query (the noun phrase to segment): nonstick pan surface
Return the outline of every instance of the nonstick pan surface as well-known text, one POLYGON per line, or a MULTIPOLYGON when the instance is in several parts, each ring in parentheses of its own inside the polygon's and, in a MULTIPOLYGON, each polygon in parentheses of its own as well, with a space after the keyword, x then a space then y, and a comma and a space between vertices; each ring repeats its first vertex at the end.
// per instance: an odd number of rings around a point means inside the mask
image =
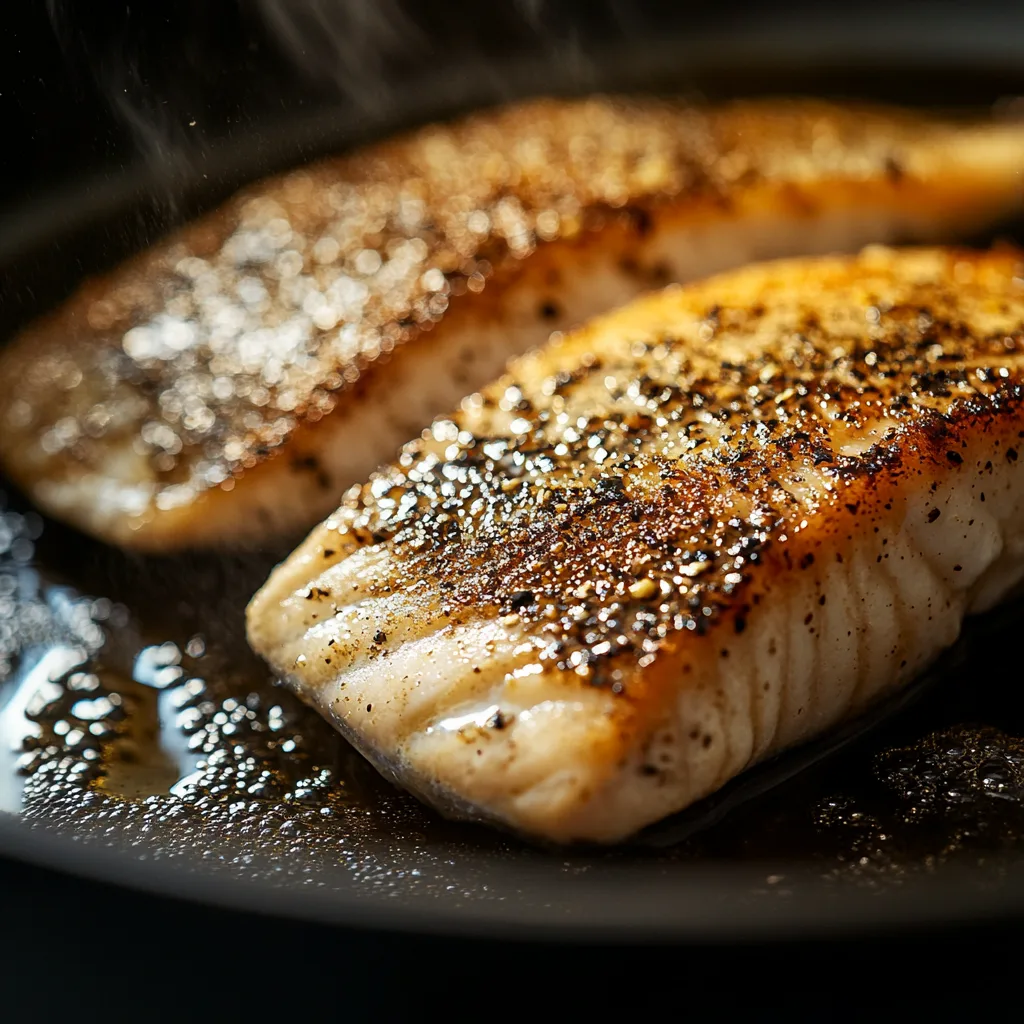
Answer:
MULTIPOLYGON (((0 518, 0 851, 75 873, 187 898, 293 917, 411 931, 598 940, 707 939, 856 933, 893 927, 1017 917, 1024 913, 1024 705, 1016 643, 1024 601, 969 625, 955 651, 904 697, 840 732, 749 773, 711 800, 615 850, 547 850, 474 826, 448 824, 384 782, 317 717, 276 687, 244 643, 241 610, 282 552, 159 559, 124 555, 39 516, 17 492, 6 486, 0 518)), ((513 95, 623 89, 716 96, 791 93, 877 99, 943 108, 986 109, 1024 93, 1024 77, 1003 35, 997 45, 922 47, 911 62, 851 47, 842 61, 823 60, 806 45, 758 52, 739 44, 702 54, 677 42, 618 53, 605 72, 564 78, 531 61, 506 68, 498 90, 466 76, 438 73, 404 109, 373 121, 324 112, 206 152, 200 164, 168 178, 143 165, 60 189, 6 217, 0 232, 3 336, 60 299, 81 277, 104 268, 252 177, 411 124, 513 95)), ((998 235, 1024 242, 1019 226, 1006 224, 998 235)))

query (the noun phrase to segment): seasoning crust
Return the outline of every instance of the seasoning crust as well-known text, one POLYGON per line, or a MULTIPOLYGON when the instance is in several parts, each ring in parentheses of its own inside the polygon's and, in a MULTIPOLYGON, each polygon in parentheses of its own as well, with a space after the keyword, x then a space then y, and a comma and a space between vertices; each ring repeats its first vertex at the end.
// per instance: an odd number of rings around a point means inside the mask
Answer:
MULTIPOLYGON (((515 362, 508 373, 403 450, 397 462, 348 494, 342 507, 274 575, 250 607, 250 640, 298 692, 326 714, 394 777, 454 813, 489 817, 556 838, 613 838, 709 792, 749 763, 811 734, 907 682, 955 637, 964 614, 994 604, 1024 571, 1019 460, 1023 435, 1024 259, 1018 251, 874 249, 859 256, 761 265, 644 298, 515 362), (536 755, 504 738, 516 716, 543 716, 552 702, 589 737, 553 756, 576 781, 558 808, 525 806, 513 766, 536 755), (484 783, 438 737, 459 707, 507 759, 484 783), (413 659, 429 652, 455 662, 443 685, 421 698, 413 659), (358 694, 372 690, 389 704, 366 707, 358 694)), ((551 764, 529 776, 534 787, 552 782, 551 764)))
POLYGON ((658 239, 681 221, 700 230, 709 222, 771 215, 807 226, 808 238, 757 245, 800 249, 847 245, 849 228, 819 237, 812 225, 831 210, 863 208, 861 233, 922 232, 931 221, 950 231, 970 227, 1019 200, 1019 182, 1005 170, 1024 157, 1024 130, 945 126, 896 112, 809 102, 743 103, 711 110, 661 101, 598 98, 576 102, 537 101, 436 126, 258 184, 108 276, 85 285, 63 308, 31 327, 0 356, 0 455, 8 472, 48 510, 120 544, 160 548, 237 539, 310 526, 303 507, 325 515, 346 485, 370 471, 435 414, 497 373, 503 359, 602 307, 599 296, 577 305, 566 298, 576 275, 592 274, 586 255, 599 238, 615 269, 606 302, 620 301, 645 288, 759 253, 714 256, 707 267, 675 264, 658 239), (508 327, 493 353, 472 343, 491 322, 508 327), (352 413, 352 427, 326 444, 323 423, 352 413), (416 389, 439 360, 449 381, 416 389), (216 511, 236 487, 235 513, 216 511), (518 334, 507 325, 518 318, 532 321, 518 334), (872 220, 879 206, 891 212, 881 226, 872 220), (388 410, 383 427, 370 419, 377 408, 388 410), (266 484, 256 471, 273 461, 266 484))
MULTIPOLYGON (((469 609, 514 618, 549 640, 541 657, 586 682, 627 695, 626 679, 648 665, 673 634, 705 634, 724 616, 739 634, 762 597, 759 566, 773 549, 794 572, 813 566, 821 536, 871 528, 877 497, 936 467, 960 466, 966 429, 1020 417, 1024 265, 1015 251, 980 259, 971 253, 915 253, 897 258, 880 249, 852 264, 843 260, 814 263, 801 275, 791 264, 756 269, 686 291, 670 289, 527 358, 454 417, 435 421, 427 436, 405 447, 396 465, 351 492, 330 525, 352 545, 386 545, 398 579, 427 579, 437 586, 445 618, 469 609), (807 301, 812 281, 823 301, 807 301)), ((1021 445, 1011 445, 1003 459, 1015 464, 1021 445)))

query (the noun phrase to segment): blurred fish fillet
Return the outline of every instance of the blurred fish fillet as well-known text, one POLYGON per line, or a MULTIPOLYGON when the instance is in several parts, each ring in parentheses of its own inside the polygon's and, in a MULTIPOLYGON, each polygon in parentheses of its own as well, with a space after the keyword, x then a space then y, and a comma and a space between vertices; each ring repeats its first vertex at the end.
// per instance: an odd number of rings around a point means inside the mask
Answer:
POLYGON ((810 102, 751 102, 706 109, 652 100, 592 99, 577 102, 537 101, 433 127, 258 184, 105 278, 88 283, 60 309, 31 326, 0 355, 0 463, 43 509, 109 542, 140 549, 273 543, 306 530, 335 507, 346 486, 364 477, 439 414, 500 373, 506 361, 570 326, 661 284, 690 279, 759 259, 856 250, 870 241, 945 241, 986 226, 1021 206, 1024 126, 992 123, 946 124, 908 113, 810 102))
POLYGON ((829 728, 911 681, 956 638, 965 615, 990 608, 1021 580, 1024 566, 1024 254, 873 248, 857 256, 767 263, 643 298, 513 363, 508 373, 347 496, 342 506, 272 576, 248 608, 249 640, 293 690, 325 716, 388 776, 451 815, 487 821, 551 841, 615 841, 711 793, 748 766, 829 728))

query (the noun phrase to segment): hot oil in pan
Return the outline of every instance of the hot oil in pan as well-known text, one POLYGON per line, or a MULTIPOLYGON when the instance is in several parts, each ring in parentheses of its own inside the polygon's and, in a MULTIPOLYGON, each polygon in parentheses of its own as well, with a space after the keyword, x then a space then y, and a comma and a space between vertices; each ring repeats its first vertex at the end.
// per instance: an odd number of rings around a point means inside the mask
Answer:
MULTIPOLYGON (((151 856, 224 861, 287 878, 313 865, 344 863, 369 879, 415 862, 434 878, 467 851, 514 858, 526 850, 518 841, 480 827, 447 823, 386 783, 318 717, 277 686, 244 643, 243 608, 276 559, 265 557, 192 556, 167 560, 130 558, 21 511, 0 511, 0 680, 0 802, 38 827, 71 830, 92 841, 132 843, 151 856)), ((1024 855, 1024 697, 1010 680, 1006 649, 1024 603, 974 625, 920 701, 830 758, 736 808, 720 822, 678 841, 558 857, 566 870, 626 858, 675 862, 751 862, 780 868, 767 876, 766 891, 785 894, 792 883, 786 872, 794 863, 813 867, 813 878, 881 887, 965 859, 993 880, 1024 855)), ((758 769, 767 783, 787 766, 758 769)))
POLYGON ((304 874, 310 865, 342 864, 371 881, 419 863, 430 877, 468 834, 475 848, 494 851, 514 845, 504 837, 439 823, 413 799, 392 789, 317 716, 280 688, 244 643, 244 604, 272 567, 273 558, 188 557, 170 560, 129 558, 51 523, 36 541, 40 519, 11 509, 0 514, 0 621, 10 611, 14 623, 0 626, 0 682, 0 811, 14 811, 36 827, 71 830, 86 840, 141 846, 148 856, 245 864, 259 856, 277 878, 304 874), (73 581, 62 573, 73 565, 73 581))

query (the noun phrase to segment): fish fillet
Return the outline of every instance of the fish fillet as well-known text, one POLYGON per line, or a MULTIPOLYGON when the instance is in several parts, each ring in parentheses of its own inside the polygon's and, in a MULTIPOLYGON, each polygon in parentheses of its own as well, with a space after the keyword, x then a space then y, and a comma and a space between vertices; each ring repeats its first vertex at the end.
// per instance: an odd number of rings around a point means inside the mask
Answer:
POLYGON ((870 242, 943 241, 980 228, 1021 205, 1024 125, 947 124, 900 112, 808 102, 742 103, 708 110, 651 100, 593 99, 579 102, 538 101, 427 129, 257 185, 104 278, 88 283, 61 308, 28 328, 0 356, 0 463, 43 509, 107 541, 138 549, 257 544, 303 533, 335 508, 346 486, 369 474, 426 424, 501 372, 507 360, 563 330, 657 285, 699 277, 758 259, 855 250, 870 242))
POLYGON ((1024 259, 1021 252, 874 248, 859 255, 760 264, 638 300, 512 363, 508 373, 404 448, 397 462, 352 489, 343 503, 270 578, 247 611, 250 641, 297 694, 315 707, 387 775, 450 815, 487 821, 552 841, 616 841, 712 792, 749 766, 826 729, 906 684, 957 638, 963 618, 998 603, 1024 574, 1024 259))

